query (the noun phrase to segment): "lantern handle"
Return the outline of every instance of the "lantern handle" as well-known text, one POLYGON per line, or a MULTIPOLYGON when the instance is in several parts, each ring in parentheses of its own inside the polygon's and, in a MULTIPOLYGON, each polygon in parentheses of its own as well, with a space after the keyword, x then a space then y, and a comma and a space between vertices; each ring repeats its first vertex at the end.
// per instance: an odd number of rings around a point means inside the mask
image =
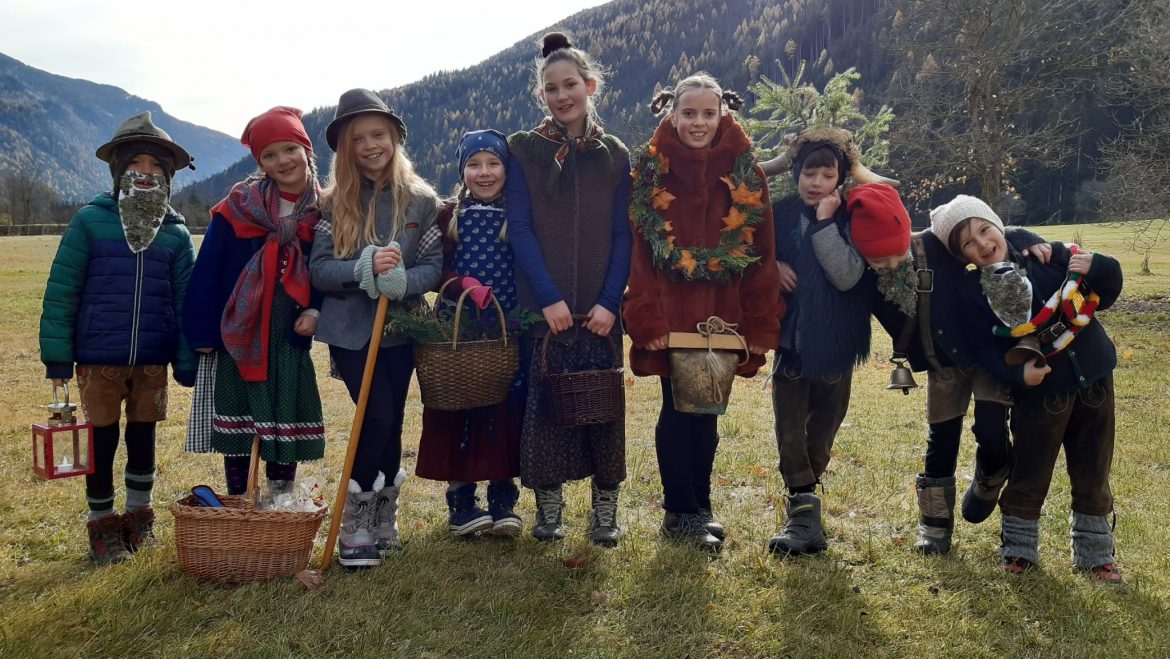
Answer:
POLYGON ((57 393, 58 388, 62 388, 64 391, 64 402, 67 406, 70 402, 69 395, 69 389, 68 382, 64 382, 59 385, 55 383, 52 383, 53 404, 60 404, 57 393))

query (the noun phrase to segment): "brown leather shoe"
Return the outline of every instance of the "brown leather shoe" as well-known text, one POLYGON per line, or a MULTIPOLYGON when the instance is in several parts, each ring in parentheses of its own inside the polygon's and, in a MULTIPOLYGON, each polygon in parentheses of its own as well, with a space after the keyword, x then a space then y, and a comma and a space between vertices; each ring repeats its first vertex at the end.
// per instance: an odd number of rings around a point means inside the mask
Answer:
POLYGON ((153 527, 155 516, 153 509, 148 505, 131 512, 126 512, 123 516, 124 541, 127 548, 130 552, 136 552, 143 543, 154 538, 153 527))
POLYGON ((111 565, 129 560, 131 556, 125 545, 123 537, 123 515, 112 514, 95 520, 87 521, 87 528, 90 546, 89 555, 94 562, 99 565, 111 565))

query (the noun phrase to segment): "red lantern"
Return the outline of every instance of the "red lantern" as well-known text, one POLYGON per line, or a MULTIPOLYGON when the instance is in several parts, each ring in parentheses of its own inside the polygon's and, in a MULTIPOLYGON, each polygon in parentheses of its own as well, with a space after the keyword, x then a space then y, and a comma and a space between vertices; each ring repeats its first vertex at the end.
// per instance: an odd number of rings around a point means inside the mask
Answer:
POLYGON ((37 423, 32 425, 33 441, 33 466, 35 474, 45 479, 54 479, 92 474, 94 470, 93 457, 93 427, 91 423, 78 421, 75 414, 78 405, 69 402, 69 384, 64 384, 65 401, 58 401, 57 385, 53 385, 53 403, 47 406, 50 414, 46 423, 37 423))

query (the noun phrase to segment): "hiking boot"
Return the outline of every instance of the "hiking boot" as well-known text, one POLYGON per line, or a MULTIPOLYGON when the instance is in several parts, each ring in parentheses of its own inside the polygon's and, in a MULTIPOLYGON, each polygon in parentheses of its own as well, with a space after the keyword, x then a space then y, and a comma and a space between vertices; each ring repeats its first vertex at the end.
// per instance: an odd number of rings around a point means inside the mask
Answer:
POLYGON ((491 481, 487 488, 488 509, 493 521, 493 527, 484 532, 490 535, 504 537, 515 537, 520 534, 523 520, 513 511, 519 496, 519 488, 510 481, 491 481))
POLYGON ((945 555, 950 551, 954 522, 954 510, 956 494, 955 477, 931 478, 919 474, 916 483, 916 488, 920 517, 917 540, 914 549, 924 555, 945 555))
POLYGON ((478 499, 475 495, 476 483, 466 483, 453 490, 448 490, 446 494, 447 503, 449 508, 449 530, 455 537, 469 537, 493 527, 492 515, 477 506, 478 499))
POLYGON ((710 532, 699 514, 677 513, 666 511, 662 522, 661 533, 663 537, 690 545, 696 548, 712 552, 720 552, 722 545, 722 540, 710 532))
POLYGON ((620 486, 603 490, 593 480, 591 484, 592 506, 590 536, 592 543, 604 547, 616 547, 623 532, 617 522, 616 515, 620 486))
POLYGON ((1076 568, 1092 579, 1109 583, 1123 583, 1123 577, 1119 570, 1112 563, 1088 568, 1076 568))
POLYGON ((964 519, 974 525, 986 520, 993 513, 998 501, 1000 492, 1006 481, 1010 476, 1012 469, 1010 461, 991 475, 985 475, 977 459, 974 477, 965 493, 961 506, 961 513, 964 519))
POLYGON ((712 512, 708 509, 700 508, 697 514, 707 531, 709 533, 721 541, 725 539, 726 535, 725 527, 718 521, 714 519, 712 512))
POLYGON ((1029 572, 1035 568, 1035 564, 1023 558, 1016 556, 1004 557, 1000 566, 1001 570, 1009 574, 1016 575, 1022 575, 1029 572))
POLYGON ((565 530, 562 523, 563 504, 562 491, 564 486, 558 485, 553 488, 545 489, 533 489, 536 505, 536 518, 532 532, 533 537, 539 541, 558 541, 564 539, 565 530))
POLYGON ((144 542, 154 539, 153 528, 155 517, 153 509, 148 505, 131 512, 127 511, 123 516, 123 535, 124 543, 128 551, 135 553, 144 542))
POLYGON ((771 553, 781 555, 801 555, 821 552, 827 549, 827 541, 824 535, 821 513, 821 502, 814 493, 796 493, 787 496, 787 519, 783 529, 769 540, 768 547, 771 553))
POLYGON ((132 558, 125 545, 123 526, 124 528, 123 515, 111 514, 95 520, 86 521, 90 547, 89 552, 90 557, 96 564, 104 566, 123 562, 132 558))
MULTIPOLYGON (((390 553, 402 551, 403 545, 399 537, 397 522, 398 503, 401 487, 406 477, 405 469, 400 469, 391 485, 379 488, 375 487, 378 493, 375 503, 375 520, 372 533, 380 556, 385 557, 390 553)), ((384 480, 384 475, 380 471, 376 486, 384 480)))
POLYGON ((357 482, 351 479, 349 482, 339 535, 338 561, 345 568, 366 568, 380 566, 381 560, 372 531, 375 519, 377 490, 373 490, 366 492, 362 491, 357 482))

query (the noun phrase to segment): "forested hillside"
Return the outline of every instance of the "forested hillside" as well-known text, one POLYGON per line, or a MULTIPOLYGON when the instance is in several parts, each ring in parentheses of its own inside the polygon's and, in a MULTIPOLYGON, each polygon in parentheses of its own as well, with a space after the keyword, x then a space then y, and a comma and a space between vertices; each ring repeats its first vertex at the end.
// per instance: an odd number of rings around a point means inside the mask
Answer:
POLYGON ((221 171, 238 160, 245 151, 234 138, 216 131, 185 122, 164 112, 157 103, 134 96, 119 88, 51 74, 28 66, 0 53, 0 178, 16 175, 47 184, 63 198, 69 200, 85 199, 110 185, 108 166, 93 156, 97 146, 107 141, 124 118, 146 110, 152 111, 153 120, 176 140, 197 154, 195 172, 185 173, 182 180, 195 181, 221 171))

